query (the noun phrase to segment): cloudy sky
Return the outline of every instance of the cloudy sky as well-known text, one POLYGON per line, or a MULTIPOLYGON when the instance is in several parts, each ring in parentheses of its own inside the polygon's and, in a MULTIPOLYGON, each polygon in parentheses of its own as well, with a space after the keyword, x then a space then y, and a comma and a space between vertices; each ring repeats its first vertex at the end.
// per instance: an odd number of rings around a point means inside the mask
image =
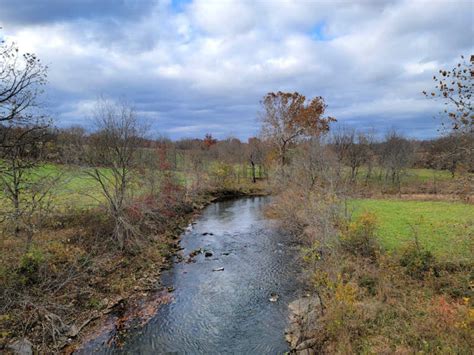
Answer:
POLYGON ((420 91, 433 87, 432 77, 439 68, 451 68, 464 55, 474 53, 474 0, 295 0, 235 1, 217 0, 0 0, 0 36, 9 41, 15 41, 23 51, 34 51, 49 67, 49 83, 44 101, 48 110, 61 126, 77 124, 90 125, 90 111, 94 101, 101 94, 113 99, 125 97, 148 122, 155 134, 159 133, 173 138, 201 136, 208 132, 220 138, 236 136, 244 139, 258 132, 257 114, 261 97, 269 91, 298 91, 309 97, 322 95, 328 104, 328 113, 346 125, 380 131, 394 127, 413 137, 430 137, 436 135, 437 121, 432 117, 440 110, 437 104, 424 98, 420 91))

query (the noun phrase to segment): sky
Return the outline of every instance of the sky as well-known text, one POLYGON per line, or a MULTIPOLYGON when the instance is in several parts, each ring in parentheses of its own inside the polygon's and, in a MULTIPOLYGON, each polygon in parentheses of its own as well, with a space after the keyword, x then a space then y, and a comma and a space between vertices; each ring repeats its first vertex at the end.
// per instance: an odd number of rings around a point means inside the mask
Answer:
POLYGON ((81 125, 91 127, 91 112, 98 97, 105 96, 112 100, 124 99, 132 104, 140 118, 146 121, 152 135, 162 135, 175 139, 186 137, 202 137, 208 132, 219 138, 236 137, 243 139, 259 134, 258 114, 261 110, 260 101, 268 91, 298 91, 307 97, 322 96, 328 105, 327 114, 337 118, 338 124, 378 132, 393 128, 397 129, 409 137, 427 138, 436 136, 440 121, 434 118, 440 110, 440 103, 425 98, 420 92, 434 88, 433 76, 441 68, 451 69, 463 56, 474 54, 474 0, 297 0, 293 1, 273 0, 257 1, 235 0, 0 0, 0 36, 9 42, 14 41, 22 51, 36 53, 49 68, 49 82, 42 102, 58 126, 81 125))

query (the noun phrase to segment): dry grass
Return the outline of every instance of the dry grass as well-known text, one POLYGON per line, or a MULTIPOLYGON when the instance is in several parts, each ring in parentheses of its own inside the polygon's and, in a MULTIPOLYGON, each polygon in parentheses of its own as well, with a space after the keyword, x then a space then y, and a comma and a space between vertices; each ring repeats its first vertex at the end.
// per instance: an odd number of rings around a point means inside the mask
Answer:
POLYGON ((0 348, 5 346, 12 338, 27 337, 34 345, 36 351, 43 352, 57 351, 68 344, 68 338, 73 338, 77 329, 85 322, 100 315, 120 300, 152 291, 159 286, 159 276, 161 269, 165 267, 177 248, 176 237, 185 225, 192 209, 182 201, 166 199, 143 212, 140 219, 133 223, 143 231, 142 237, 129 245, 125 252, 119 249, 111 236, 113 225, 100 209, 69 211, 68 215, 58 216, 36 235, 30 251, 25 254, 24 241, 7 235, 3 235, 0 262, 0 280, 2 287, 0 294, 0 348))
POLYGON ((377 246, 378 242, 374 233, 376 222, 370 215, 364 215, 342 231, 343 247, 333 249, 332 254, 308 265, 312 283, 323 301, 324 313, 318 321, 319 325, 315 328, 312 337, 317 340, 315 348, 323 353, 392 353, 469 354, 474 344, 472 329, 474 325, 474 316, 472 294, 472 264, 440 263, 428 252, 420 246, 413 246, 395 255, 387 255, 377 246))

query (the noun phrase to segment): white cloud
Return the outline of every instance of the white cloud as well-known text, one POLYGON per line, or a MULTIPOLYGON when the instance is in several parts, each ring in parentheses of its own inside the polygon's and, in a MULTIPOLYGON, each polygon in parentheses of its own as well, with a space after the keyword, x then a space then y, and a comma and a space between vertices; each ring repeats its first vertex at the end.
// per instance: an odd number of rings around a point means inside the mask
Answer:
MULTIPOLYGON (((90 15, 91 9, 77 18, 60 14, 30 21, 22 14, 20 26, 12 20, 0 18, 8 38, 16 41, 24 51, 35 51, 50 68, 49 100, 53 109, 64 122, 85 113, 77 108, 101 94, 128 97, 158 129, 176 136, 191 134, 201 135, 212 129, 223 135, 233 132, 243 137, 254 134, 257 126, 255 119, 259 101, 266 92, 280 90, 297 90, 309 96, 322 95, 329 104, 328 112, 350 122, 375 122, 382 126, 405 126, 408 116, 418 123, 421 136, 434 134, 433 123, 426 118, 432 116, 436 107, 421 96, 421 91, 433 87, 431 77, 438 68, 452 66, 461 54, 468 55, 474 51, 472 19, 473 7, 471 1, 369 0, 356 2, 336 1, 282 1, 195 0, 191 3, 183 3, 178 12, 169 1, 157 2, 129 18, 125 9, 106 16, 106 9, 100 7, 101 17, 90 15)), ((9 14, 14 18, 14 7, 9 14)), ((52 3, 50 11, 56 11, 52 3)))

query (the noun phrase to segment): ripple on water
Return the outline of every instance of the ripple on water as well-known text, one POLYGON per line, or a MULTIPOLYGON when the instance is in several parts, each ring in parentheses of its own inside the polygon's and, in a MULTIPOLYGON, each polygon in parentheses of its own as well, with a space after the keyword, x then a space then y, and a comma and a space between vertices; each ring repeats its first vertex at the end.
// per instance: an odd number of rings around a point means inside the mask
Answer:
POLYGON ((195 225, 182 236, 181 246, 185 255, 198 248, 204 248, 212 251, 217 260, 198 255, 194 264, 179 263, 162 277, 166 285, 173 285, 175 289, 173 302, 162 307, 154 318, 140 333, 134 334, 122 349, 103 349, 104 352, 141 354, 160 353, 212 354, 217 353, 272 354, 282 353, 289 350, 283 336, 287 322, 287 304, 297 296, 298 284, 295 265, 297 261, 295 248, 288 248, 292 241, 277 230, 263 215, 263 207, 269 202, 269 198, 255 197, 215 203, 205 209, 195 225), (278 302, 268 302, 272 292, 279 295, 278 302), (216 267, 224 267, 224 271, 212 272, 216 267))

